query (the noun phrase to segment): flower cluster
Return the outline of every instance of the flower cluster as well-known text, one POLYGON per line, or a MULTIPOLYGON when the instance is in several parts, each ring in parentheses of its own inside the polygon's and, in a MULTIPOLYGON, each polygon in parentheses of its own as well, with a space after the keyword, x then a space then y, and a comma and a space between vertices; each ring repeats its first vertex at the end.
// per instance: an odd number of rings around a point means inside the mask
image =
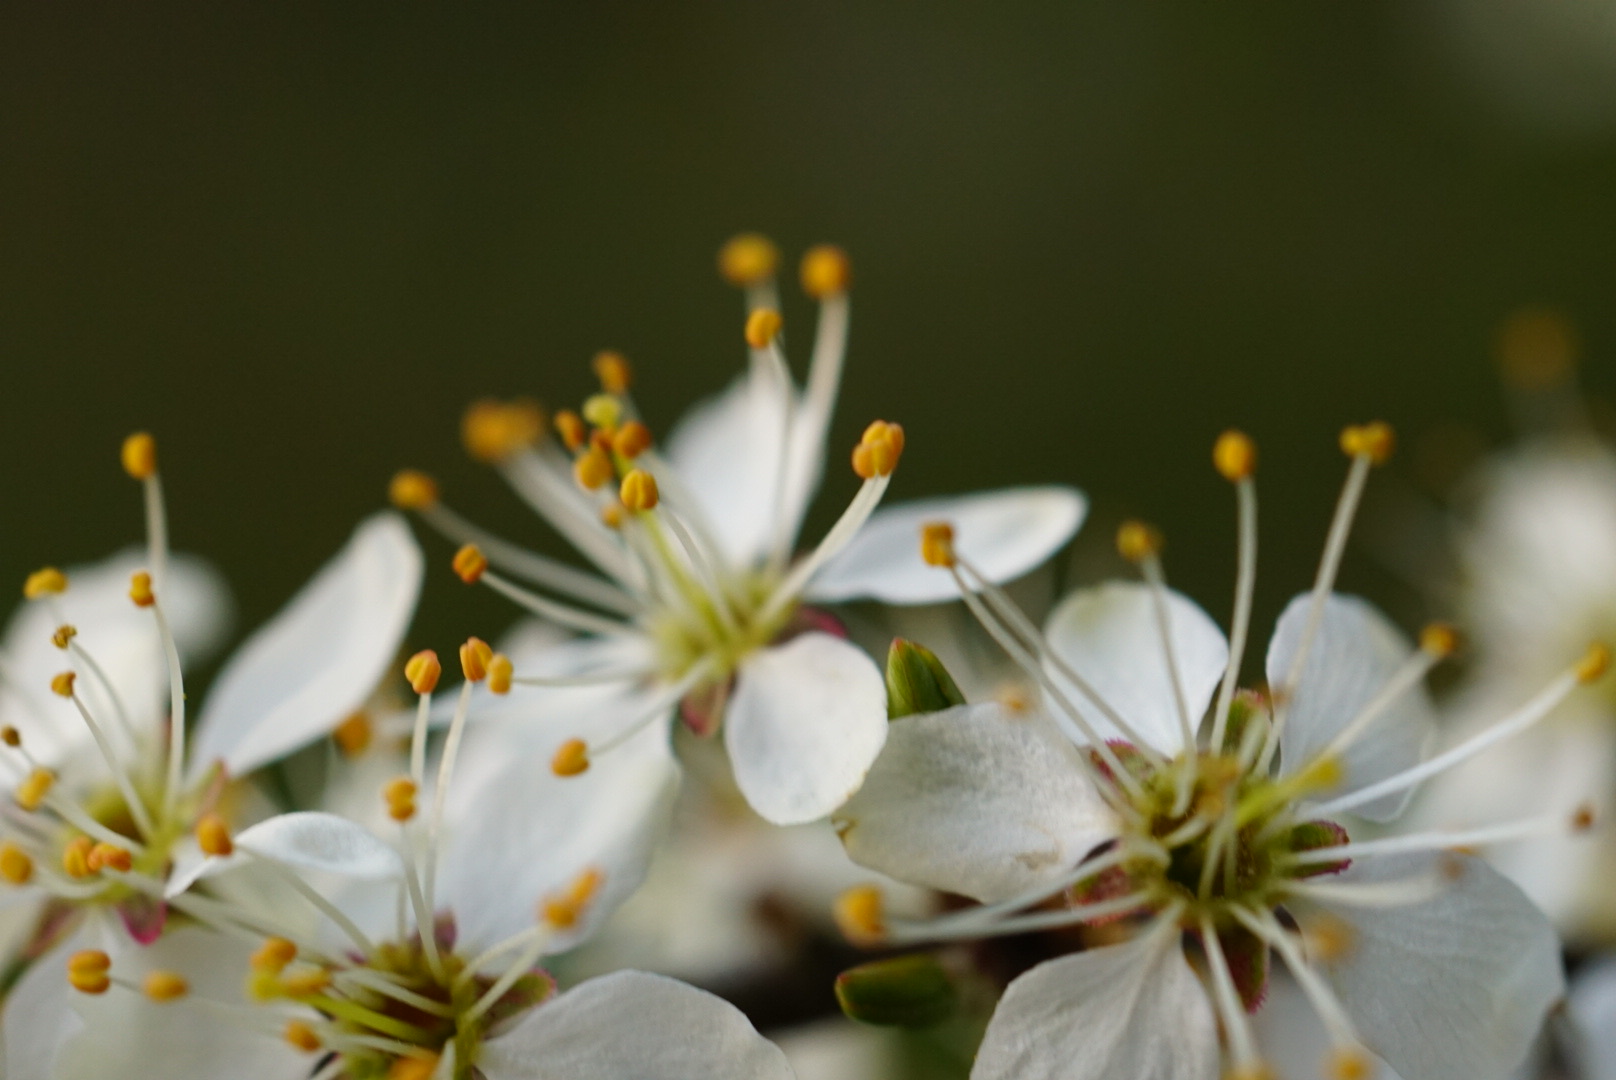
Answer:
POLYGON ((0 765, 11 794, 1 811, 2 1075, 22 1080, 136 1076, 404 1080, 791 1078, 795 1065, 734 1005, 669 973, 722 987, 786 972, 795 942, 829 943, 828 925, 878 955, 835 980, 850 1018, 961 1041, 972 1080, 1258 1080, 1272 1076, 1502 1078, 1524 1066, 1557 1009, 1587 1030, 1560 1055, 1607 1070, 1609 970, 1594 965, 1568 1010, 1560 936, 1532 893, 1573 936, 1616 925, 1609 903, 1559 904, 1531 857, 1583 845, 1614 779, 1587 739, 1519 757, 1572 715, 1605 715, 1616 541, 1608 449, 1503 464, 1467 545, 1478 646, 1460 720, 1444 725, 1425 676, 1461 649, 1458 629, 1434 622, 1412 639, 1365 600, 1335 590, 1362 494, 1395 443, 1386 424, 1348 426, 1339 439, 1349 467, 1314 581, 1280 613, 1255 683, 1247 663, 1257 583, 1257 447, 1239 430, 1217 438, 1211 463, 1235 492, 1238 556, 1228 630, 1167 583, 1159 531, 1129 520, 1115 537, 1132 577, 1077 586, 1036 621, 1012 594, 1079 531, 1088 505, 1077 489, 1043 485, 885 505, 908 446, 900 423, 868 422, 839 470, 827 466, 850 319, 851 264, 837 247, 811 248, 800 269, 818 323, 801 385, 786 356, 775 246, 748 234, 721 249, 720 272, 744 294, 745 371, 660 438, 622 354, 596 355, 597 393, 549 415, 531 400, 477 401, 463 415, 463 438, 592 570, 493 534, 448 505, 435 479, 412 468, 392 478, 390 501, 448 540, 443 567, 512 601, 525 617, 502 639, 405 653, 426 562, 402 513, 376 513, 276 616, 244 641, 193 710, 184 680, 224 633, 227 594, 205 562, 173 552, 154 438, 140 432, 124 442, 121 465, 144 491, 146 545, 88 567, 35 571, 0 648, 0 765), (801 537, 819 488, 842 489, 840 513, 811 544, 801 537), (925 628, 931 646, 890 635, 901 618, 925 628))

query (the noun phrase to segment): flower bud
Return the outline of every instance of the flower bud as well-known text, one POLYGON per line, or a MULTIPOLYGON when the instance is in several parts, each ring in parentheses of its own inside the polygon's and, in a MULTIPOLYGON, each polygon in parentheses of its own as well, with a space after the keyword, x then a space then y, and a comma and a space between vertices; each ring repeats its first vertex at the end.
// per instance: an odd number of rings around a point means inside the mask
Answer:
POLYGON ((894 640, 889 649, 885 673, 888 719, 892 720, 919 713, 936 712, 965 703, 965 698, 955 682, 935 654, 921 645, 900 638, 894 640))
POLYGON ((953 977, 933 954, 920 953, 874 961, 844 971, 835 981, 836 997, 844 1013, 850 1018, 863 1023, 882 1026, 927 1027, 947 1019, 956 1011, 959 995, 953 977))

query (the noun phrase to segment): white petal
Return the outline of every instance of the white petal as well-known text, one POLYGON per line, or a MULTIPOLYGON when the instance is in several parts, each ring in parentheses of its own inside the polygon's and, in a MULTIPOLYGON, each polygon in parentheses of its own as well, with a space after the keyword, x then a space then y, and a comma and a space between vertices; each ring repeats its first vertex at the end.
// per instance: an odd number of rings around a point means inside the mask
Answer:
POLYGON ((416 604, 422 573, 422 555, 402 517, 387 511, 370 518, 357 529, 352 539, 270 622, 256 631, 219 673, 202 715, 192 758, 193 775, 222 760, 233 775, 241 775, 322 736, 365 703, 393 661, 416 604))
MULTIPOLYGON (((1063 600, 1047 620, 1045 632, 1050 648, 1074 670, 1150 745, 1171 755, 1183 746, 1177 702, 1155 613, 1151 587, 1140 583, 1115 581, 1074 592, 1063 600)), ((1192 730, 1197 728, 1228 662, 1228 647, 1222 632, 1207 614, 1182 594, 1169 591, 1167 608, 1175 654, 1192 730)), ((1097 709, 1051 666, 1051 673, 1103 739, 1123 737, 1097 709)))
MULTIPOLYGON (((1281 745, 1283 771, 1294 771, 1322 751, 1361 711, 1414 652, 1413 646, 1397 628, 1370 604, 1357 597, 1332 594, 1327 601, 1302 674, 1291 702, 1281 745)), ((1424 757, 1435 735, 1435 718, 1423 685, 1404 691, 1344 753, 1345 781, 1338 790, 1342 793, 1376 782, 1417 763, 1424 757)), ((1311 596, 1304 594, 1293 599, 1279 619, 1267 654, 1266 671, 1271 686, 1283 686, 1295 657, 1308 616, 1311 596)), ((1409 793, 1401 793, 1369 803, 1354 812, 1374 820, 1387 820, 1401 813, 1409 793)))
POLYGON ((1362 859, 1333 880, 1339 884, 1384 882, 1436 876, 1443 880, 1443 890, 1428 900, 1389 908, 1325 905, 1351 928, 1351 946, 1340 961, 1322 967, 1368 1045, 1404 1076, 1430 1080, 1482 1080, 1506 1077, 1524 1059, 1548 1011, 1565 992, 1559 945, 1546 918, 1512 884, 1476 858, 1451 855, 1362 859))
MULTIPOLYGON (((1251 1019, 1262 1056, 1279 1080, 1314 1080, 1329 1075, 1328 1066, 1333 1048, 1328 1031, 1307 998, 1276 962, 1261 1006, 1251 1019)), ((1371 1070, 1364 1080, 1401 1080, 1387 1065, 1377 1059, 1371 1063, 1371 1070)))
POLYGON ((819 819, 839 806, 858 789, 887 736, 885 684, 880 671, 866 654, 839 638, 816 632, 802 635, 781 646, 760 650, 741 668, 724 723, 725 742, 741 792, 762 817, 776 824, 794 824, 819 819))
POLYGON ((793 1074, 781 1051, 761 1036, 740 1011, 716 996, 664 977, 631 970, 592 979, 535 1009, 511 1031, 486 1043, 478 1065, 490 1080, 596 1080, 607 1077, 640 1080, 792 1080, 793 1074))
POLYGON ((973 1080, 1215 1080, 1220 1065, 1215 1020, 1204 990, 1184 959, 1175 931, 1158 929, 1126 944, 1101 947, 1041 964, 1014 980, 997 1006, 970 1074, 973 1080))
POLYGON ((1574 1026, 1568 1049, 1571 1057, 1581 1068, 1580 1074, 1588 1080, 1616 1080, 1616 959, 1605 958, 1579 973, 1573 984, 1569 1004, 1570 1018, 1574 1026))
POLYGON ((74 998, 80 996, 69 988, 66 977, 66 961, 76 950, 99 947, 99 939, 82 927, 55 948, 34 962, 0 1003, 3 1037, 0 1041, 0 1075, 11 1080, 55 1080, 57 1062, 67 1044, 83 1030, 83 1021, 72 1007, 74 998))
POLYGON ((947 571, 924 564, 920 556, 920 530, 927 522, 946 521, 955 527, 955 549, 994 583, 1004 583, 1026 574, 1050 557, 1077 531, 1087 511, 1087 501, 1081 493, 1068 487, 1050 486, 1005 489, 962 496, 910 501, 877 510, 854 540, 815 576, 806 595, 812 601, 835 602, 867 597, 894 604, 923 604, 958 598, 958 587, 947 571))
POLYGON ((1067 871, 1100 844, 1116 837, 1116 822, 1085 773, 1076 748, 1041 715, 1013 713, 996 704, 980 704, 902 718, 890 723, 887 743, 860 791, 833 817, 849 855, 860 864, 904 880, 990 902, 1022 892, 1067 871))
MULTIPOLYGON (((401 877, 403 864, 397 851, 360 825, 332 814, 312 811, 300 811, 279 815, 245 829, 234 838, 236 847, 301 870, 333 873, 354 879, 383 880, 401 877)), ((228 860, 215 860, 223 865, 228 860)))

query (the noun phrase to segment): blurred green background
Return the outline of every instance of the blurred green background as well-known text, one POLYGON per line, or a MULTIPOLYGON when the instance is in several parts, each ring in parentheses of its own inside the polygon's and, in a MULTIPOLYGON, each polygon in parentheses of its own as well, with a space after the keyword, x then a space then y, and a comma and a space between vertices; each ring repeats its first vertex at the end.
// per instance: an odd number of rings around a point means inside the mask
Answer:
MULTIPOLYGON (((835 239, 853 254, 856 276, 852 354, 833 446, 845 447, 872 416, 903 420, 910 436, 896 497, 1026 481, 1070 480, 1093 494, 1104 521, 1140 512, 1166 529, 1173 578, 1222 613, 1232 582, 1232 498, 1208 466, 1210 441, 1225 425, 1245 426, 1264 448, 1263 612, 1308 582, 1342 470, 1335 433, 1348 420, 1391 419, 1410 441, 1450 420, 1502 436, 1507 412, 1488 361, 1489 337, 1505 313, 1528 301, 1562 304, 1581 326, 1593 390, 1612 389, 1616 231, 1616 26, 1601 2, 1399 2, 1286 5, 1026 4, 170 5, 7 4, 0 42, 0 356, 7 420, 0 428, 0 578, 96 556, 140 534, 138 489, 117 468, 118 441, 137 426, 158 433, 178 545, 215 558, 236 586, 244 626, 262 621, 339 543, 401 464, 438 473, 453 504, 494 528, 556 548, 492 476, 463 458, 456 433, 463 403, 487 392, 572 404, 592 387, 586 361, 602 345, 625 349, 640 371, 640 400, 663 431, 690 401, 720 388, 741 363, 740 303, 712 268, 717 245, 742 228, 770 231, 793 258, 810 242, 835 239)), ((433 570, 417 638, 440 648, 508 622, 510 608, 451 579, 446 545, 429 542, 433 570)), ((1396 593, 1362 552, 1348 562, 1347 584, 1396 593)), ((833 470, 818 514, 825 521, 855 489, 852 476, 833 470)), ((787 326, 804 326, 810 310, 792 293, 787 326)))

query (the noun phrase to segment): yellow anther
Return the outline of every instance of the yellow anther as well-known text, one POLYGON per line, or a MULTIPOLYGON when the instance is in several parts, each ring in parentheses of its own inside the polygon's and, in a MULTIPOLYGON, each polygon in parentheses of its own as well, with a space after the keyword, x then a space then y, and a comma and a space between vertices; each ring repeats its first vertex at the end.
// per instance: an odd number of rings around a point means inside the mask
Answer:
POLYGON ((513 665, 508 656, 496 652, 490 659, 487 665, 488 690, 497 695, 504 695, 510 692, 513 676, 513 665))
POLYGON ((899 424, 876 420, 866 428, 852 454, 852 463, 855 473, 862 479, 869 480, 879 476, 887 476, 896 468, 905 446, 904 430, 899 424))
POLYGON ((1530 307, 1513 312, 1499 329, 1494 349, 1505 380, 1524 391, 1541 391, 1565 384, 1575 368, 1580 345, 1575 328, 1563 313, 1552 308, 1530 307))
POLYGON ((151 575, 144 571, 139 571, 132 574, 129 595, 132 602, 139 607, 151 607, 156 600, 153 592, 151 575))
POLYGON ((67 961, 68 982, 76 990, 85 994, 97 995, 105 992, 110 986, 110 957, 102 950, 84 950, 72 954, 67 961))
POLYGON ((410 657, 404 668, 405 677, 416 694, 421 695, 433 692, 437 686, 442 672, 442 666, 438 656, 434 650, 426 649, 418 652, 410 657))
POLYGON ((640 421, 632 420, 623 424, 612 437, 612 449, 616 454, 632 460, 647 450, 652 445, 652 436, 648 427, 640 421))
POLYGON ((612 350, 602 350, 595 355, 592 361, 593 370, 600 382, 603 390, 608 394, 619 395, 626 393, 632 384, 632 370, 630 364, 622 354, 612 350))
POLYGON ((0 845, 0 876, 12 885, 19 886, 26 884, 33 876, 33 859, 24 851, 11 841, 0 845))
POLYGON ((954 530, 952 524, 945 522, 930 522, 921 527, 921 557, 926 564, 935 567, 948 568, 955 565, 954 538, 954 530))
POLYGON ((1602 642, 1592 643, 1575 668, 1576 678, 1584 684, 1594 682, 1605 674, 1611 663, 1611 648, 1602 642))
POLYGON ((103 842, 98 842, 91 849, 87 857, 88 868, 93 874, 109 869, 128 873, 132 868, 133 860, 132 854, 124 848, 103 842))
POLYGON ((411 820, 416 811, 415 801, 417 787, 413 779, 407 776, 401 776, 390 781, 384 786, 382 794, 389 816, 394 820, 401 823, 411 820))
POLYGON ((1258 1061, 1235 1066, 1224 1073, 1223 1080, 1276 1080, 1273 1070, 1265 1063, 1258 1061))
POLYGON ((395 1059, 390 1066, 386 1075, 386 1080, 431 1080, 436 1071, 441 1056, 425 1051, 420 1051, 412 1055, 395 1059))
POLYGON ((613 451, 613 426, 602 426, 594 429, 590 434, 588 442, 590 448, 609 456, 613 451))
POLYGON ((1244 433, 1234 428, 1222 433, 1215 442, 1213 453, 1213 462, 1220 475, 1231 482, 1237 482, 1253 475, 1257 461, 1257 451, 1254 441, 1244 433))
POLYGON ((1317 914, 1302 925, 1304 941, 1312 958, 1327 965, 1344 959, 1352 950, 1355 943, 1355 935, 1351 926, 1344 920, 1328 914, 1317 914))
POLYGON ((89 857, 95 844, 89 837, 81 835, 76 837, 64 847, 61 859, 61 867, 68 876, 77 879, 89 877, 93 872, 89 864, 89 857))
POLYGON ((851 267, 847 254, 839 247, 828 243, 811 247, 804 255, 800 265, 800 279, 803 290, 814 300, 847 293, 851 281, 851 267))
POLYGON ((16 748, 20 746, 22 741, 20 732, 13 725, 6 725, 0 728, 0 742, 11 748, 16 748))
POLYGON ((260 1002, 270 1001, 285 996, 284 988, 277 972, 262 970, 251 970, 244 982, 244 989, 247 996, 252 1000, 260 1002))
POLYGON ((1395 433, 1389 424, 1377 421, 1365 424, 1349 426, 1341 431, 1340 444, 1342 451, 1352 457, 1366 456, 1373 465, 1382 465, 1389 459, 1395 448, 1395 433))
POLYGON ((574 463, 574 476, 580 486, 591 491, 597 490, 614 478, 615 469, 609 456, 597 448, 592 447, 577 457, 574 463))
POLYGON ((55 775, 45 768, 36 768, 23 780, 17 786, 14 796, 16 803, 23 809, 29 811, 36 810, 43 802, 55 782, 55 775))
POLYGON ((1362 1051, 1354 1047, 1337 1047, 1331 1051, 1327 1073, 1330 1080, 1365 1080, 1372 1075, 1373 1067, 1369 1057, 1362 1051))
POLYGON ((598 891, 603 878, 599 871, 592 868, 584 871, 571 883, 565 892, 546 897, 541 906, 541 915, 544 921, 558 929, 567 929, 576 925, 586 908, 598 891))
POLYGON ((1585 832, 1593 828, 1597 821, 1597 814, 1594 805, 1590 802, 1584 802, 1577 807, 1571 818, 1571 827, 1574 832, 1585 832))
POLYGON ((755 349, 764 349, 776 338, 783 326, 783 319, 777 311, 765 308, 759 308, 751 312, 745 325, 744 336, 748 345, 755 349))
POLYGON ((625 519, 626 510, 620 502, 615 501, 602 507, 601 512, 601 522, 612 530, 620 529, 625 519))
POLYGON ((343 720, 332 732, 332 737, 340 752, 345 756, 351 758, 359 756, 371 745, 374 733, 372 724, 367 714, 363 711, 356 711, 343 720))
POLYGON ((292 1020, 287 1023, 283 1031, 283 1039, 295 1048, 307 1053, 312 1053, 321 1049, 323 1044, 314 1030, 309 1024, 298 1020, 292 1020))
POLYGON ((165 1003, 184 997, 188 993, 189 987, 187 980, 176 972, 158 970, 148 973, 143 982, 142 988, 145 996, 154 1001, 165 1003))
POLYGON ((419 470, 405 469, 395 473, 389 485, 389 502, 401 510, 424 510, 437 504, 440 493, 437 482, 429 475, 419 470))
POLYGON ((279 988, 284 995, 293 998, 313 996, 320 993, 330 986, 332 978, 329 972, 322 968, 311 968, 280 978, 279 988))
POLYGON ((1313 791, 1328 791, 1338 786, 1345 779, 1345 769, 1340 758, 1333 754, 1326 754, 1318 757, 1304 766, 1295 777, 1296 783, 1305 789, 1313 791))
POLYGON ((835 902, 833 913, 838 926, 849 941, 857 945, 872 946, 880 943, 885 936, 884 899, 879 887, 871 885, 853 887, 842 893, 835 902))
POLYGON ((1127 520, 1119 527, 1116 538, 1116 544, 1119 554, 1128 561, 1138 563, 1159 554, 1163 545, 1163 539, 1159 531, 1147 524, 1136 520, 1127 520))
POLYGON ((287 939, 279 937, 269 937, 253 954, 250 960, 250 965, 254 970, 271 972, 278 974, 282 971, 296 958, 298 951, 296 944, 287 939))
POLYGON ((477 545, 468 543, 462 546, 456 553, 452 561, 452 567, 456 575, 466 584, 473 584, 479 581, 488 568, 488 559, 477 545))
POLYGON ((157 467, 155 440, 148 432, 138 432, 126 437, 121 448, 121 460, 123 468, 130 477, 139 480, 146 480, 156 473, 157 467))
POLYGON ((67 698, 73 697, 75 688, 76 674, 71 671, 64 671, 54 676, 51 680, 50 685, 52 692, 61 697, 67 698))
POLYGON ((473 636, 468 638, 459 648, 459 653, 463 674, 468 681, 477 682, 486 677, 488 665, 494 655, 491 647, 481 639, 473 636))
POLYGON ((1457 629, 1450 624, 1442 623, 1433 623, 1428 625, 1421 631, 1419 642, 1421 650, 1434 657, 1443 658, 1451 656, 1458 650, 1460 639, 1457 629))
POLYGON ((234 850, 233 842, 226 822, 217 814, 210 813, 201 817, 196 826, 195 832, 199 845, 204 853, 210 856, 222 857, 231 855, 234 850))
POLYGON ((642 512, 654 509, 659 502, 659 491, 654 477, 649 473, 640 469, 633 469, 623 478, 619 491, 619 497, 622 503, 628 510, 642 512))
POLYGON ((779 252, 773 243, 766 237, 756 233, 744 233, 734 237, 724 244, 718 255, 718 265, 721 275, 730 283, 739 287, 747 287, 763 283, 774 275, 779 261, 779 252))
POLYGON ((622 417, 622 404, 619 399, 609 394, 597 394, 587 398, 582 407, 582 416, 591 426, 608 431, 615 430, 622 417))
POLYGON ((71 642, 77 635, 77 629, 70 624, 61 624, 52 635, 52 642, 59 650, 66 650, 71 642))
POLYGON ((556 776, 569 777, 578 775, 588 770, 590 763, 587 743, 581 739, 574 738, 566 741, 560 746, 553 756, 551 764, 552 771, 556 776))
POLYGON ((538 442, 544 436, 545 418, 537 403, 530 400, 501 401, 483 398, 469 406, 462 419, 462 441, 469 454, 477 460, 491 464, 503 462, 538 442))
POLYGON ((553 422, 557 433, 568 450, 574 451, 583 445, 587 436, 587 428, 582 418, 576 413, 570 410, 561 410, 555 416, 553 422))
POLYGON ((28 575, 23 586, 23 593, 26 599, 33 600, 48 595, 60 594, 66 591, 68 584, 68 579, 61 571, 54 567, 45 567, 28 575))

